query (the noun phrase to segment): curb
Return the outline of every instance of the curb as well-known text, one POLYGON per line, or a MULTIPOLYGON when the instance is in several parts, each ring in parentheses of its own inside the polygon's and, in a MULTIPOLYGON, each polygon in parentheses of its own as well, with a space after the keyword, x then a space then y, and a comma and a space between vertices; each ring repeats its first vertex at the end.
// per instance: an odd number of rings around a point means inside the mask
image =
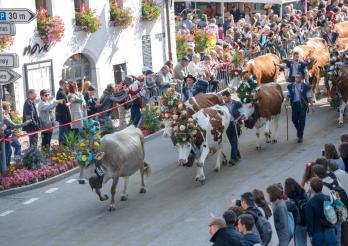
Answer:
MULTIPOLYGON (((0 197, 6 196, 28 191, 32 190, 55 183, 73 175, 79 172, 79 167, 75 167, 64 173, 62 173, 56 176, 46 179, 42 181, 25 186, 19 187, 14 188, 6 190, 0 192, 0 197)), ((164 129, 162 129, 158 131, 145 137, 145 142, 149 142, 149 141, 154 139, 163 134, 164 129)))

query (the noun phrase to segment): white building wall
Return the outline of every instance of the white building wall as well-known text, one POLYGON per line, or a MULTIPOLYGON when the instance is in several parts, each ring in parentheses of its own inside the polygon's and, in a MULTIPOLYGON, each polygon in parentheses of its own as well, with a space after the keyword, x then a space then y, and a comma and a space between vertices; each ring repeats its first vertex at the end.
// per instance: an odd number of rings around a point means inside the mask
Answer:
MULTIPOLYGON (((83 53, 90 60, 91 66, 91 78, 93 83, 97 86, 99 93, 105 88, 108 83, 114 83, 114 78, 113 65, 127 62, 127 70, 128 74, 139 75, 143 66, 142 47, 142 35, 151 35, 152 63, 154 71, 158 71, 168 58, 167 45, 166 37, 161 40, 155 37, 156 34, 166 32, 166 26, 164 18, 164 5, 161 0, 162 12, 162 16, 157 22, 145 22, 141 20, 141 0, 124 0, 124 6, 132 8, 135 18, 133 26, 126 29, 110 26, 109 21, 109 0, 89 0, 89 7, 95 10, 101 21, 101 28, 94 34, 88 34, 82 31, 77 31, 73 24, 75 16, 73 0, 52 0, 52 12, 54 16, 60 16, 63 20, 65 24, 65 35, 61 42, 56 44, 46 53, 37 54, 30 56, 23 56, 23 51, 25 47, 36 42, 42 44, 41 40, 35 36, 36 20, 28 24, 16 24, 17 31, 14 44, 5 52, 12 53, 16 53, 19 55, 20 67, 14 70, 23 76, 15 84, 15 92, 16 106, 19 112, 21 112, 25 97, 25 93, 28 88, 25 88, 25 83, 24 64, 29 63, 48 60, 53 60, 54 90, 55 93, 59 87, 59 81, 62 77, 62 68, 67 59, 71 56, 78 53, 83 53)), ((35 12, 35 0, 0 0, 0 8, 27 8, 35 12)))

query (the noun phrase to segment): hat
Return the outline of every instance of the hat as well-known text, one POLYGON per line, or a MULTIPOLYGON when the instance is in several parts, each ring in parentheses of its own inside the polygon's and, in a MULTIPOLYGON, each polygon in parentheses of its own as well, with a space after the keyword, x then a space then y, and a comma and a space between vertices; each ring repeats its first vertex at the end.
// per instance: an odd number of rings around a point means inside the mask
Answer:
POLYGON ((92 85, 91 84, 88 88, 88 91, 95 91, 96 90, 94 86, 92 85))
POLYGON ((149 73, 153 73, 152 68, 150 67, 144 66, 142 70, 142 73, 146 73, 144 72, 149 73))
POLYGON ((187 56, 183 56, 181 60, 181 61, 185 61, 190 62, 190 60, 187 56))
POLYGON ((184 79, 185 83, 187 79, 188 78, 189 78, 193 79, 194 83, 196 82, 196 78, 192 75, 188 74, 190 75, 187 75, 184 79))

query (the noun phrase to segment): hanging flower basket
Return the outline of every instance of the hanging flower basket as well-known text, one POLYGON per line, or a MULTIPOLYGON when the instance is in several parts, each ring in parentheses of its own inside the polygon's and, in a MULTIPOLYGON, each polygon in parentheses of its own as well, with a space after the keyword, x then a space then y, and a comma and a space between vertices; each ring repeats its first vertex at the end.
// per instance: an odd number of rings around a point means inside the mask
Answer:
POLYGON ((84 31, 88 33, 95 33, 100 28, 101 24, 96 14, 96 11, 94 10, 89 9, 81 8, 81 12, 76 13, 76 25, 78 26, 84 31))
POLYGON ((115 26, 119 26, 123 28, 126 28, 132 25, 133 21, 133 10, 132 12, 131 8, 123 8, 116 6, 112 6, 110 9, 110 20, 113 24, 115 26))
POLYGON ((207 30, 197 30, 194 35, 195 49, 196 52, 199 53, 209 53, 211 49, 213 49, 215 46, 217 41, 216 37, 211 31, 207 30))
POLYGON ((58 42, 63 38, 65 30, 64 23, 62 19, 58 16, 53 17, 48 15, 47 11, 44 9, 38 10, 36 15, 37 21, 37 32, 39 36, 46 45, 50 46, 58 42))
POLYGON ((152 0, 148 0, 150 1, 143 2, 141 7, 142 15, 142 19, 146 21, 154 21, 158 19, 161 13, 161 8, 158 6, 154 4, 152 0))
POLYGON ((4 36, 0 35, 0 50, 1 52, 8 48, 13 44, 14 40, 15 39, 11 36, 4 36))

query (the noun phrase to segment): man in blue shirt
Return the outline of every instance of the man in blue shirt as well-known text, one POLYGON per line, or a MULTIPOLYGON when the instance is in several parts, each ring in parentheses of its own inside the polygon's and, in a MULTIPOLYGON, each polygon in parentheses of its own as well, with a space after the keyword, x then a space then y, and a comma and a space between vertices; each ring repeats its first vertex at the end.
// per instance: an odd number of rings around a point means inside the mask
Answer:
POLYGON ((297 132, 298 143, 302 143, 303 139, 303 134, 305 126, 306 116, 308 109, 308 105, 310 102, 312 110, 313 110, 312 94, 309 86, 302 81, 302 75, 299 71, 295 77, 295 83, 292 83, 287 86, 288 91, 287 98, 287 102, 291 104, 292 110, 292 120, 297 132))
POLYGON ((238 122, 238 121, 242 119, 244 114, 243 113, 242 106, 241 102, 232 99, 229 91, 223 91, 222 94, 225 104, 229 110, 229 111, 231 115, 231 121, 228 128, 227 129, 226 133, 228 138, 231 145, 231 158, 229 162, 231 166, 235 165, 235 163, 239 161, 241 157, 240 152, 238 148, 238 137, 240 134, 240 126, 238 122))

